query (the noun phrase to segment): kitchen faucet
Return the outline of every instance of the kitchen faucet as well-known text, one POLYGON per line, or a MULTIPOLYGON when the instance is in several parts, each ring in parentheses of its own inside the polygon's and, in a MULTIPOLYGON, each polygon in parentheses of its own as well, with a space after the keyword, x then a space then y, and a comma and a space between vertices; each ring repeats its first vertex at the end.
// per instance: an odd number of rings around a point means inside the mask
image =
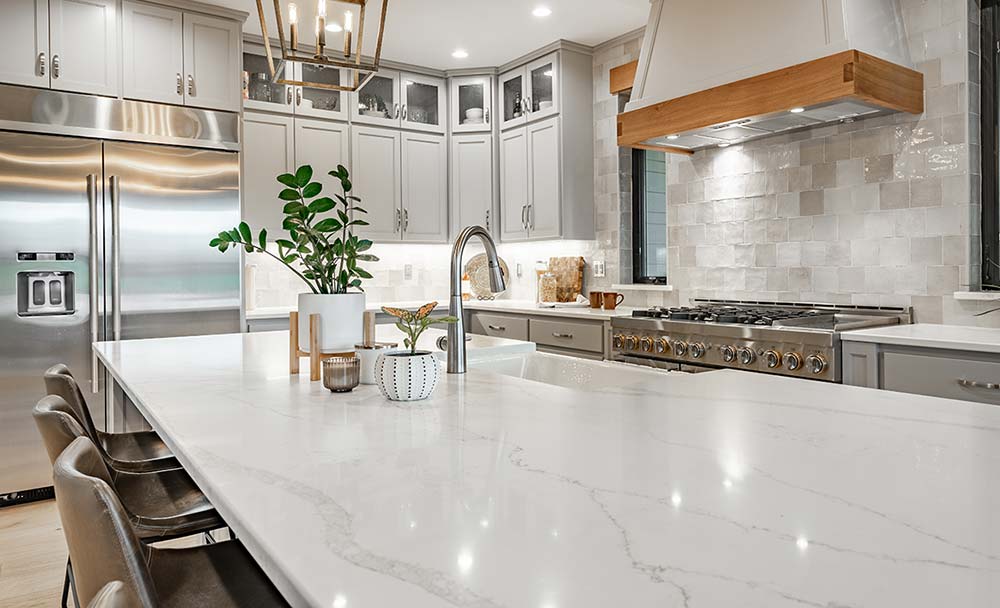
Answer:
POLYGON ((464 228, 455 241, 452 252, 451 263, 451 288, 449 310, 449 315, 457 318, 457 322, 448 325, 447 342, 447 372, 453 374, 461 374, 466 372, 467 363, 466 356, 466 333, 464 325, 464 310, 462 296, 462 258, 466 244, 472 237, 477 236, 483 241, 489 265, 491 291, 495 293, 504 291, 506 287, 494 242, 487 230, 477 225, 464 228))

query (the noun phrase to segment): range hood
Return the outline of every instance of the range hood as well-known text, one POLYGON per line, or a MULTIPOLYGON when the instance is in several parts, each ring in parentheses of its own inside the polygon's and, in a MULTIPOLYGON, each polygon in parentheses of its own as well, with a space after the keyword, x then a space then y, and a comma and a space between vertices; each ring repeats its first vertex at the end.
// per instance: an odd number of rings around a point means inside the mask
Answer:
POLYGON ((688 154, 700 149, 731 145, 779 133, 892 112, 923 113, 923 75, 912 66, 898 0, 653 0, 632 88, 631 99, 617 121, 618 145, 688 154))

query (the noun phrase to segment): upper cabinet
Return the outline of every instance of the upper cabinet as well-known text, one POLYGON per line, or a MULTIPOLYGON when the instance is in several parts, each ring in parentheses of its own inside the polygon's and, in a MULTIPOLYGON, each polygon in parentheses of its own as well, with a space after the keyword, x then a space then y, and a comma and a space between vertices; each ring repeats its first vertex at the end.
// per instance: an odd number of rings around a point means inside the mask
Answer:
POLYGON ((4 59, 0 63, 0 81, 13 84, 41 87, 49 87, 49 69, 51 57, 49 50, 49 13, 48 0, 4 0, 4 18, 0 20, 0 37, 4 42, 4 59))
MULTIPOLYGON (((348 93, 333 89, 296 87, 294 112, 298 115, 332 119, 347 120, 349 115, 347 107, 348 93)), ((346 85, 351 77, 349 70, 343 70, 333 67, 326 67, 309 64, 294 64, 295 80, 300 81, 339 86, 346 85)))
POLYGON ((124 97, 165 103, 180 104, 184 102, 184 74, 183 15, 181 11, 144 3, 128 1, 123 6, 123 31, 124 97))
MULTIPOLYGON (((256 110, 287 113, 293 113, 295 106, 295 94, 297 87, 272 82, 267 59, 262 50, 258 52, 249 50, 245 49, 243 56, 243 106, 245 110, 256 110)), ((294 68, 289 68, 293 73, 288 75, 289 79, 295 80, 294 68)), ((290 62, 284 66, 291 66, 290 62)))
POLYGON ((443 79, 393 71, 381 71, 354 94, 350 113, 352 121, 357 123, 439 133, 446 132, 446 96, 445 83, 443 79))
POLYGON ((451 129, 453 133, 488 132, 492 131, 492 76, 466 76, 452 78, 450 82, 451 116, 451 129))
POLYGON ((239 112, 241 103, 240 60, 241 29, 239 22, 193 13, 184 13, 184 33, 185 105, 239 112))
POLYGON ((506 129, 558 114, 560 110, 559 104, 561 99, 560 88, 561 79, 559 59, 560 53, 556 52, 500 75, 501 128, 506 129))

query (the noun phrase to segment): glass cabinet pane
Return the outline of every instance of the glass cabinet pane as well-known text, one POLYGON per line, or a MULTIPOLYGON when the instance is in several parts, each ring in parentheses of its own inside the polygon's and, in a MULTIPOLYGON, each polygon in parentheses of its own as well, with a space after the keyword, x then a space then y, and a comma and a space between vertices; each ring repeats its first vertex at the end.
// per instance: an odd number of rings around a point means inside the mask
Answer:
POLYGON ((467 125, 481 124, 485 122, 485 113, 488 106, 486 96, 486 85, 482 82, 460 84, 457 88, 457 111, 460 124, 467 125))
POLYGON ((385 77, 376 75, 367 85, 358 92, 359 111, 362 115, 375 118, 392 118, 395 111, 394 107, 397 102, 395 98, 395 81, 390 77, 385 77))
POLYGON ((245 53, 243 58, 245 74, 244 79, 244 98, 249 100, 267 103, 284 104, 288 102, 286 95, 287 87, 283 85, 272 83, 270 76, 266 57, 249 53, 245 53))
POLYGON ((442 93, 438 86, 430 84, 405 80, 406 92, 406 115, 405 120, 409 122, 430 125, 437 125, 442 124, 438 115, 439 97, 442 93))
POLYGON ((531 111, 536 112, 552 108, 554 102, 553 83, 555 76, 554 67, 552 63, 546 63, 531 70, 530 74, 531 84, 531 111))
MULTIPOLYGON (((302 99, 299 105, 305 109, 313 109, 322 111, 337 112, 343 111, 342 92, 338 91, 317 88, 303 87, 302 92, 302 99)), ((311 64, 301 63, 301 80, 305 82, 311 82, 323 84, 341 85, 341 72, 339 68, 322 66, 311 64)))
POLYGON ((508 121, 520 118, 523 114, 522 98, 523 84, 522 76, 517 76, 503 82, 503 113, 504 121, 508 121))

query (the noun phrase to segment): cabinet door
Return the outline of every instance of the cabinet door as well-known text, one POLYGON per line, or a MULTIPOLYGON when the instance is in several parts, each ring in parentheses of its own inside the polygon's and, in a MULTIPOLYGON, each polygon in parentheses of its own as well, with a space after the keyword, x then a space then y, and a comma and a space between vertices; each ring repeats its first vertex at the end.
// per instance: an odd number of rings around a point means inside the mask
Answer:
POLYGON ((119 96, 119 53, 117 19, 117 0, 50 0, 50 12, 51 88, 60 90, 111 96, 119 96))
POLYGON ((526 68, 527 98, 528 113, 527 120, 532 121, 542 119, 557 114, 559 110, 559 89, 560 79, 558 54, 554 53, 530 63, 526 68))
POLYGON ((246 112, 244 117, 243 150, 242 154, 243 166, 243 217, 257 233, 262 227, 266 227, 272 239, 284 233, 282 227, 284 202, 278 199, 278 194, 285 187, 275 180, 279 174, 294 171, 294 130, 292 117, 246 112))
POLYGON ((447 149, 445 137, 440 135, 409 133, 403 133, 402 138, 402 233, 405 241, 443 243, 448 241, 447 149))
MULTIPOLYGON (((273 83, 270 76, 267 58, 262 54, 264 50, 260 48, 259 52, 243 52, 243 71, 245 72, 243 108, 249 110, 259 110, 292 114, 294 106, 294 86, 273 83)), ((276 67, 279 71, 278 78, 284 77, 280 70, 290 69, 291 63, 280 64, 276 60, 276 67)), ((279 51, 274 50, 276 56, 279 51)))
POLYGON ((0 21, 0 40, 4 40, 4 56, 0 64, 0 82, 39 87, 49 87, 51 55, 49 49, 49 9, 48 0, 3 0, 3 17, 0 21))
POLYGON ((125 98, 183 105, 184 95, 183 81, 184 63, 183 32, 183 12, 138 2, 126 1, 123 6, 123 94, 125 98))
POLYGON ((360 206, 369 212, 361 217, 371 225, 358 229, 358 234, 375 241, 398 241, 401 237, 400 233, 402 214, 401 205, 400 132, 395 130, 358 126, 352 126, 351 132, 352 148, 351 154, 353 170, 352 174, 353 194, 361 198, 360 206))
MULTIPOLYGON (((295 115, 344 120, 348 120, 347 101, 349 94, 341 91, 316 88, 295 87, 295 115)), ((325 84, 338 85, 346 84, 351 77, 349 71, 333 67, 328 67, 297 63, 295 67, 295 80, 325 84)))
POLYGON ((492 78, 488 76, 453 77, 450 84, 451 114, 452 132, 456 133, 471 132, 491 132, 492 90, 492 78))
POLYGON ((403 128, 444 134, 446 130, 446 102, 445 81, 441 79, 413 74, 401 74, 401 123, 403 128))
POLYGON ((350 106, 351 122, 379 126, 399 127, 401 107, 399 96, 399 72, 383 71, 377 74, 362 88, 352 94, 350 106))
POLYGON ((527 239, 526 215, 528 200, 528 162, 526 129, 521 128, 502 133, 500 149, 501 197, 501 238, 506 241, 527 239))
POLYGON ((240 26, 238 22, 198 14, 184 13, 184 24, 185 105, 229 111, 239 111, 241 102, 240 63, 240 26))
POLYGON ((500 121, 501 130, 524 125, 527 105, 525 99, 527 88, 525 80, 525 68, 519 68, 500 76, 500 121))
POLYGON ((495 228, 495 215, 493 211, 493 139, 489 134, 453 135, 451 146, 451 203, 453 211, 455 233, 471 225, 482 225, 492 233, 495 228))
POLYGON ((528 203, 527 220, 530 239, 556 238, 560 235, 561 202, 560 189, 560 139, 559 119, 556 117, 540 123, 529 124, 527 128, 527 139, 529 164, 528 179, 528 203))
POLYGON ((342 194, 340 181, 330 176, 329 172, 336 169, 339 163, 350 169, 349 156, 350 145, 349 138, 349 126, 345 123, 308 119, 296 117, 295 122, 295 167, 307 164, 312 166, 314 171, 313 181, 317 181, 323 185, 322 195, 331 197, 335 194, 342 194))

